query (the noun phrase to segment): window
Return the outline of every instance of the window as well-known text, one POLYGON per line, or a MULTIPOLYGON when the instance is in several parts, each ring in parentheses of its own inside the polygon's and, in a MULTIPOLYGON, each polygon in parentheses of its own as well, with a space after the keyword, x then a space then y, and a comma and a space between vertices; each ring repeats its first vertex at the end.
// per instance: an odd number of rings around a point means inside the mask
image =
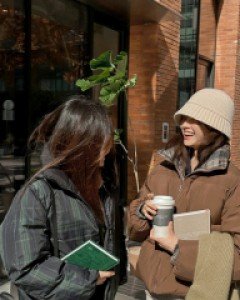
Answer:
POLYGON ((197 85, 196 90, 199 90, 206 87, 213 87, 213 69, 214 63, 208 59, 204 58, 205 57, 200 56, 198 60, 197 79, 197 85))
POLYGON ((194 92, 196 83, 196 63, 197 41, 197 29, 198 17, 199 1, 195 0, 182 0, 182 10, 183 20, 181 21, 180 38, 180 43, 179 66, 179 105, 180 107, 185 104, 185 103, 194 92))

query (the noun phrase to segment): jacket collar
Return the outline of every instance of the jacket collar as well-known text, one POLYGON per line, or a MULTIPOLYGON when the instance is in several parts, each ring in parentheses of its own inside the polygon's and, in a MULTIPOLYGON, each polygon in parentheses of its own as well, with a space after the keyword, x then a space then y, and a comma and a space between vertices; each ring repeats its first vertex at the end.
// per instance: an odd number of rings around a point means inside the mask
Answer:
MULTIPOLYGON (((193 174, 202 173, 209 173, 215 171, 222 170, 226 170, 229 164, 230 156, 230 146, 226 144, 218 149, 210 155, 208 159, 201 165, 197 167, 194 171, 187 175, 188 176, 193 174)), ((185 173, 186 167, 186 163, 181 160, 174 159, 174 148, 169 148, 171 149, 163 150, 159 150, 158 153, 159 154, 164 157, 167 161, 174 165, 181 179, 183 179, 186 177, 185 173)))

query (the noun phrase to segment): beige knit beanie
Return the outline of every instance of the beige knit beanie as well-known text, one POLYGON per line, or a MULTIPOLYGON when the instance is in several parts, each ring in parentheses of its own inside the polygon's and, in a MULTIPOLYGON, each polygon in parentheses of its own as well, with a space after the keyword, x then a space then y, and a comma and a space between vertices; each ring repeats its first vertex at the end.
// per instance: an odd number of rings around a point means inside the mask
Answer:
POLYGON ((234 109, 234 103, 230 96, 224 92, 224 91, 212 88, 206 88, 201 90, 200 90, 191 96, 187 103, 179 110, 175 113, 174 118, 177 125, 180 123, 181 116, 187 116, 199 121, 223 133, 229 138, 231 137, 231 132, 233 119, 234 109))

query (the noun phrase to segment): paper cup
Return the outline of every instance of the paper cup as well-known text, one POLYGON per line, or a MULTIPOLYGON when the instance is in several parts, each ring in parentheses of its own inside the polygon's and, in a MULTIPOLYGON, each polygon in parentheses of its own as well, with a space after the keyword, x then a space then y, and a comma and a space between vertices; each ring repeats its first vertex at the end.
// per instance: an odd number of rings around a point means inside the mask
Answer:
POLYGON ((172 221, 173 216, 174 212, 175 202, 171 196, 159 195, 154 197, 153 202, 157 207, 157 214, 155 215, 152 223, 154 231, 154 235, 156 238, 161 237, 166 237, 168 233, 168 225, 170 221, 172 221))

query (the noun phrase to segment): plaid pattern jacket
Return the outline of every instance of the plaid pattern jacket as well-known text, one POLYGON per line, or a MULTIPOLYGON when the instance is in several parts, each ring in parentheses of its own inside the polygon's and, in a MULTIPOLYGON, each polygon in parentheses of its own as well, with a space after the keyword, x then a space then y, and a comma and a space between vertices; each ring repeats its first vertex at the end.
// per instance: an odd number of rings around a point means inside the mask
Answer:
MULTIPOLYGON (((173 148, 165 150, 160 150, 159 149, 158 154, 162 155, 166 160, 174 165, 180 177, 183 181, 186 176, 188 176, 200 173, 209 173, 214 171, 225 170, 226 170, 229 164, 230 154, 230 146, 227 144, 223 146, 214 151, 204 163, 196 168, 194 171, 190 172, 190 170, 187 175, 186 173, 186 169, 188 169, 184 162, 180 160, 173 159, 174 155, 174 150, 173 148)), ((189 163, 190 165, 190 160, 189 163)))
MULTIPOLYGON (((14 200, 12 205, 1 226, 1 253, 4 264, 11 279, 19 288, 20 294, 20 299, 55 299, 59 300, 90 299, 95 292, 96 282, 98 272, 94 270, 85 269, 65 263, 52 254, 53 250, 50 228, 50 224, 52 219, 52 210, 49 185, 43 180, 39 179, 32 183, 23 191, 19 191, 14 200)), ((44 172, 44 176, 51 185, 54 192, 56 205, 58 238, 60 257, 62 257, 79 245, 90 239, 99 244, 100 240, 99 227, 92 210, 89 206, 79 194, 71 181, 62 171, 55 169, 51 169, 44 172)), ((111 252, 114 252, 114 207, 113 200, 107 196, 104 202, 106 230, 104 247, 111 252)), ((113 299, 114 296, 112 296, 104 299, 113 299)))

